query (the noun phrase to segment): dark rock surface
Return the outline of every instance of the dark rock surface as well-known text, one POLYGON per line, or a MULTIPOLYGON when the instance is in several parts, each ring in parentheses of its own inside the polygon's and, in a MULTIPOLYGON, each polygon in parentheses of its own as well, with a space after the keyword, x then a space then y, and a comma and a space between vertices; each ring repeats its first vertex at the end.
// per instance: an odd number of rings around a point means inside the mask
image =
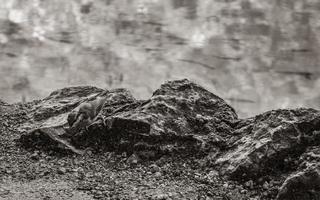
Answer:
MULTIPOLYGON (((128 105, 128 107, 121 110, 106 118, 106 124, 109 124, 106 134, 107 138, 105 142, 112 141, 108 146, 114 146, 114 148, 131 152, 134 151, 154 151, 155 154, 160 153, 168 153, 175 152, 196 154, 210 151, 214 148, 219 147, 224 147, 232 134, 232 122, 238 118, 233 109, 220 98, 197 85, 186 80, 180 80, 164 83, 159 90, 155 91, 150 99, 145 101, 128 105)), ((92 128, 101 125, 97 122, 92 128)))
MULTIPOLYGON (((31 151, 35 149, 46 152, 60 152, 67 153, 71 151, 77 154, 115 152, 127 158, 126 163, 134 167, 140 162, 158 160, 161 164, 166 156, 173 158, 180 157, 191 159, 204 172, 218 176, 224 180, 236 180, 242 188, 239 192, 248 195, 252 191, 250 198, 275 199, 279 189, 278 200, 297 198, 303 199, 319 199, 319 167, 320 121, 320 112, 313 109, 302 108, 287 110, 274 110, 246 119, 239 119, 233 108, 226 104, 224 100, 206 90, 200 86, 185 79, 164 83, 159 89, 155 91, 150 99, 144 100, 137 100, 125 89, 104 90, 91 87, 80 87, 68 88, 56 91, 45 99, 22 105, 27 108, 24 122, 20 124, 19 130, 24 133, 19 140, 23 147, 31 151), (68 134, 69 126, 67 119, 69 113, 78 109, 82 104, 101 97, 106 99, 99 116, 88 125, 79 128, 79 132, 74 135, 68 134)), ((161 168, 153 164, 149 169, 158 176, 162 175, 161 168)), ((233 183, 225 182, 224 188, 236 188, 233 183)), ((200 182, 208 182, 202 178, 200 182)), ((59 170, 64 174, 66 170, 59 170)), ((33 158, 38 159, 37 155, 33 158)))
POLYGON ((67 149, 80 154, 82 153, 74 147, 70 142, 71 138, 67 138, 66 131, 68 127, 67 119, 70 112, 77 109, 81 104, 95 99, 98 97, 104 97, 107 99, 105 103, 105 110, 111 111, 115 108, 125 104, 134 102, 135 100, 127 90, 123 89, 117 89, 109 91, 105 91, 101 89, 93 87, 71 87, 52 92, 47 98, 36 102, 29 111, 28 115, 30 119, 20 126, 20 130, 24 132, 28 132, 28 134, 21 137, 22 144, 26 146, 30 146, 49 149, 52 148, 58 148, 67 149))
POLYGON ((304 108, 291 110, 276 110, 267 112, 252 118, 240 121, 237 127, 235 127, 235 132, 242 137, 231 145, 230 143, 230 149, 222 154, 215 162, 216 165, 221 167, 220 170, 222 174, 228 174, 233 178, 243 180, 250 178, 256 178, 262 175, 290 170, 296 167, 294 163, 305 150, 308 146, 319 145, 320 143, 319 133, 320 127, 320 112, 313 109, 305 109, 304 108))
MULTIPOLYGON (((106 102, 102 110, 102 116, 103 120, 94 121, 89 127, 84 127, 83 132, 79 137, 69 138, 74 144, 80 148, 84 146, 93 146, 97 147, 96 143, 99 143, 98 147, 113 150, 126 151, 130 153, 136 150, 147 151, 152 154, 176 152, 202 153, 210 151, 215 148, 224 148, 227 144, 228 139, 232 138, 232 130, 233 122, 237 120, 237 116, 232 107, 226 104, 222 99, 199 86, 185 79, 183 80, 168 82, 162 85, 160 89, 156 90, 150 99, 142 101, 135 100, 129 92, 123 89, 119 89, 111 91, 103 91, 96 88, 83 88, 83 92, 78 88, 71 88, 53 92, 50 96, 39 102, 30 113, 33 120, 21 127, 24 128, 29 127, 31 130, 30 134, 23 138, 24 142, 29 141, 34 142, 36 137, 46 135, 51 139, 66 135, 64 130, 68 127, 66 119, 71 110, 76 109, 82 103, 100 97, 106 97, 106 102)), ((64 146, 71 149, 65 142, 64 146)))
POLYGON ((279 190, 278 197, 277 195, 277 200, 305 199, 307 200, 316 199, 320 199, 320 167, 319 163, 320 159, 320 151, 319 146, 314 146, 306 149, 306 151, 302 154, 297 162, 298 163, 298 167, 293 173, 288 176, 279 190))
POLYGON ((319 165, 315 166, 311 166, 304 170, 293 174, 288 177, 283 184, 280 189, 277 198, 277 200, 301 200, 299 199, 307 200, 320 199, 320 169, 319 165))

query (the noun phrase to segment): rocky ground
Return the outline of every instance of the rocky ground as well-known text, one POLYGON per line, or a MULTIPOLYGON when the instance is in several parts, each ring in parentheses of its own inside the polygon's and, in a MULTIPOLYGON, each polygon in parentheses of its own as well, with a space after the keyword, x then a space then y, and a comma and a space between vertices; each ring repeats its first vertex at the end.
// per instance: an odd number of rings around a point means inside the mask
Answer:
POLYGON ((147 101, 136 100, 127 90, 121 89, 106 91, 91 87, 83 87, 67 88, 56 91, 46 98, 28 103, 10 105, 0 101, 0 199, 219 199, 223 200, 240 199, 320 199, 319 152, 320 111, 310 109, 278 110, 267 112, 249 119, 239 119, 233 108, 228 105, 220 98, 188 80, 178 80, 165 83, 147 101), (100 118, 94 121, 87 127, 80 127, 79 135, 71 136, 67 133, 68 128, 67 117, 72 110, 76 110, 84 102, 89 102, 97 96, 107 98, 100 118))

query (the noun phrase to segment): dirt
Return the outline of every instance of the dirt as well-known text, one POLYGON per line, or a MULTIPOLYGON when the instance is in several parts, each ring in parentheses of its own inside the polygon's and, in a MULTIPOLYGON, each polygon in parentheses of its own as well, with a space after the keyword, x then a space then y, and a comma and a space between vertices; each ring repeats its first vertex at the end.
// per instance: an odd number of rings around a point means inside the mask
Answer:
POLYGON ((30 105, 34 103, 22 105, 1 106, 0 119, 1 123, 0 146, 0 158, 1 162, 0 169, 0 199, 122 199, 248 199, 252 198, 255 199, 263 194, 263 189, 259 188, 253 190, 235 182, 225 180, 219 176, 215 170, 206 169, 202 167, 201 161, 196 158, 174 157, 163 157, 155 161, 136 160, 126 153, 118 154, 111 152, 92 153, 88 150, 84 156, 60 154, 56 152, 43 152, 36 150, 27 150, 20 147, 17 139, 23 134, 16 128, 22 123, 29 120, 26 113, 30 112, 30 105))
POLYGON ((288 200, 293 198, 307 200, 320 199, 320 181, 319 149, 320 139, 320 111, 310 108, 284 109, 272 110, 248 119, 238 118, 236 111, 222 99, 198 85, 186 79, 165 82, 148 100, 136 100, 127 89, 104 90, 92 87, 72 87, 54 91, 44 99, 22 104, 9 104, 0 102, 0 198, 5 199, 207 199, 234 200, 265 200, 269 199, 288 200), (89 102, 98 97, 107 99, 99 115, 89 126, 80 126, 76 135, 69 135, 67 118, 68 114, 77 110, 82 103, 89 102))

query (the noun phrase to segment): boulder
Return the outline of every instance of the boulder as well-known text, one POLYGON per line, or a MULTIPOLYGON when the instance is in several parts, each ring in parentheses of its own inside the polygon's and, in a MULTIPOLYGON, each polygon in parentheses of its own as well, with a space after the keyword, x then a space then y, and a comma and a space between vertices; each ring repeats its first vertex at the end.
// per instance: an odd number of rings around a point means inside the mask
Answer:
POLYGON ((104 90, 95 87, 85 86, 80 87, 72 87, 66 88, 52 92, 49 96, 41 100, 29 103, 30 108, 28 114, 29 120, 19 127, 20 131, 25 133, 27 133, 21 136, 20 141, 23 146, 27 148, 55 149, 71 151, 78 154, 82 154, 82 151, 75 146, 71 138, 66 134, 69 127, 67 120, 68 116, 73 110, 77 110, 80 105, 85 102, 91 101, 99 97, 104 97, 108 100, 105 103, 105 108, 111 110, 124 104, 136 101, 130 93, 130 92, 124 89, 104 90))
POLYGON ((276 199, 279 200, 311 200, 320 199, 320 165, 315 165, 317 166, 311 166, 309 167, 305 170, 297 172, 293 174, 288 177, 280 188, 276 199))
MULTIPOLYGON (((156 159, 163 154, 180 155, 201 158, 197 161, 205 167, 231 179, 242 182, 253 191, 260 181, 262 188, 276 190, 281 185, 277 199, 281 200, 294 199, 319 199, 320 183, 320 146, 320 112, 314 109, 305 108, 272 110, 248 119, 238 119, 236 112, 224 100, 189 80, 184 79, 165 82, 148 100, 136 100, 127 89, 105 90, 93 87, 72 87, 54 91, 47 98, 17 106, 28 108, 24 116, 26 122, 20 125, 20 129, 23 133, 19 141, 26 148, 34 148, 44 150, 53 150, 83 154, 87 148, 91 151, 102 151, 125 152, 125 155, 131 155, 127 162, 133 165, 145 159, 156 159), (83 103, 90 103, 99 98, 104 98, 102 109, 99 109, 99 116, 77 129, 75 134, 70 134, 70 124, 67 119, 71 112, 77 116, 83 103)), ((271 192, 268 197, 275 198, 276 194, 271 192)), ((0 108, 9 107, 1 104, 0 108)))
POLYGON ((28 134, 24 136, 24 140, 34 140, 34 135, 49 135, 48 139, 52 141, 52 138, 59 138, 58 143, 61 138, 66 138, 62 144, 69 150, 71 145, 81 149, 90 146, 101 149, 132 152, 136 151, 140 151, 142 156, 149 157, 153 157, 159 154, 166 153, 177 152, 190 154, 205 153, 217 149, 225 148, 229 140, 233 135, 233 127, 234 123, 237 119, 237 115, 232 107, 227 104, 224 100, 206 90, 200 86, 185 79, 165 82, 159 89, 155 91, 150 99, 146 100, 135 100, 129 92, 123 89, 118 89, 111 91, 106 91, 96 88, 68 88, 54 92, 49 96, 36 104, 31 114, 34 119, 27 125, 32 127, 28 134), (68 127, 66 118, 71 111, 77 108, 80 103, 88 101, 98 97, 104 96, 107 99, 101 112, 102 120, 97 120, 93 122, 83 132, 76 137, 69 138, 65 133, 68 127))
POLYGON ((313 109, 300 108, 291 110, 275 110, 267 112, 252 118, 241 120, 235 128, 234 134, 240 135, 239 140, 229 144, 229 149, 221 154, 214 162, 214 166, 220 169, 221 174, 227 175, 234 179, 243 181, 260 178, 261 176, 294 170, 297 166, 295 165, 294 161, 298 160, 300 155, 310 146, 319 145, 320 139, 318 132, 320 129, 320 112, 313 109))
MULTIPOLYGON (((185 80, 169 81, 162 85, 159 89, 155 91, 150 99, 143 101, 136 102, 121 109, 106 117, 105 122, 100 122, 100 128, 102 123, 108 124, 108 128, 105 134, 106 138, 102 140, 112 149, 122 150, 131 152, 138 151, 150 151, 151 154, 176 152, 196 154, 210 151, 210 149, 222 147, 226 145, 228 138, 232 136, 232 128, 233 122, 238 118, 233 108, 228 105, 224 100, 213 94, 196 84, 184 79, 185 80)), ((99 123, 95 123, 92 127, 94 131, 95 126, 99 127, 99 123)))

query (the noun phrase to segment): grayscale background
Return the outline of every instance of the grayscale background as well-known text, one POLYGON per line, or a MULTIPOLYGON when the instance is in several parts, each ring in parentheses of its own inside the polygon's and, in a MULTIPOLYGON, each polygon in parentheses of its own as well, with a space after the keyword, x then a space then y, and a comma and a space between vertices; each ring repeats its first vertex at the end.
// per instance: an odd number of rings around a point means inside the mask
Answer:
POLYGON ((78 85, 94 85, 105 89, 123 87, 130 89, 136 98, 148 98, 155 89, 166 80, 188 78, 223 98, 235 108, 241 117, 246 117, 272 109, 304 106, 318 108, 320 104, 320 69, 319 65, 320 45, 320 0, 270 0, 266 1, 244 0, 118 0, 2 0, 0 4, 0 98, 11 103, 43 98, 55 89, 78 85))

